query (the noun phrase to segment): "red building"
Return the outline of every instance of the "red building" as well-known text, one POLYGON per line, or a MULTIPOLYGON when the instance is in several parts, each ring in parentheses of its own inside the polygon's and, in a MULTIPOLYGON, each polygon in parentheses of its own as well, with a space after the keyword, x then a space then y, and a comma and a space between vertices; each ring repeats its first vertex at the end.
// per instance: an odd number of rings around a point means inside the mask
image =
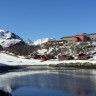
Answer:
POLYGON ((41 57, 41 55, 33 54, 31 54, 31 58, 36 59, 40 59, 41 57))
POLYGON ((58 55, 58 60, 62 61, 65 60, 71 60, 75 59, 71 56, 64 55, 60 55, 59 57, 58 55))
POLYGON ((90 56, 86 54, 82 54, 84 53, 80 54, 79 54, 76 59, 79 60, 86 60, 90 58, 90 56))
POLYGON ((46 61, 47 61, 47 57, 43 55, 42 57, 41 55, 41 62, 46 61))
POLYGON ((76 35, 72 37, 72 41, 73 43, 78 42, 83 42, 87 41, 87 36, 85 35, 76 35))

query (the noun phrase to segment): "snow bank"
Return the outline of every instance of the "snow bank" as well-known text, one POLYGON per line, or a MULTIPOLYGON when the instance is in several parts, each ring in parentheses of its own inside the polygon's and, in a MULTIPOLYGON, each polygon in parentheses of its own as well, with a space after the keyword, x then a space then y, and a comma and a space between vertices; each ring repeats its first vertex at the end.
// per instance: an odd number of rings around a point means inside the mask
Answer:
POLYGON ((48 65, 53 64, 51 65, 59 64, 68 63, 66 64, 73 63, 78 63, 76 64, 81 63, 89 63, 96 64, 96 61, 94 60, 69 60, 59 61, 56 59, 51 60, 53 59, 49 60, 46 61, 42 62, 41 61, 41 60, 30 59, 26 59, 18 57, 13 57, 15 56, 8 55, 4 53, 0 53, 0 65, 1 67, 3 63, 5 67, 7 65, 13 66, 20 65, 48 65))

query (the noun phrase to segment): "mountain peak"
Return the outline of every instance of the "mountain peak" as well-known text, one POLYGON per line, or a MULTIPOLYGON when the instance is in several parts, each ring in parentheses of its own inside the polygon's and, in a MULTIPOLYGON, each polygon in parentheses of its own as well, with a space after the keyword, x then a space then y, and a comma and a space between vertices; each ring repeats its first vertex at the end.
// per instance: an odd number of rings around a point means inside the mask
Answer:
POLYGON ((29 45, 33 45, 33 41, 29 39, 25 40, 25 42, 29 45))
POLYGON ((11 32, 7 30, 0 29, 0 45, 3 47, 8 47, 21 42, 24 42, 22 38, 21 38, 17 35, 16 34, 11 32))

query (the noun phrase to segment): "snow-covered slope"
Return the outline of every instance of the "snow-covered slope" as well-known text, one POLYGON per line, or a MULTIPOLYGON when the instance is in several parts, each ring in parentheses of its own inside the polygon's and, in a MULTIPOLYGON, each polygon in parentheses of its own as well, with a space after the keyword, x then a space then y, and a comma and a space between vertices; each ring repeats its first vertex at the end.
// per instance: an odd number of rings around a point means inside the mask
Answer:
POLYGON ((56 59, 52 60, 54 59, 51 60, 51 59, 47 61, 43 62, 40 61, 42 60, 34 59, 26 59, 23 57, 15 57, 4 53, 0 53, 0 66, 12 66, 25 65, 48 65, 52 64, 52 65, 56 64, 60 64, 73 63, 79 64, 82 63, 86 63, 87 65, 88 61, 90 63, 96 64, 96 60, 69 60, 59 61, 56 59))
POLYGON ((40 45, 49 41, 54 41, 56 39, 52 38, 45 38, 43 39, 39 39, 34 42, 33 45, 40 45))
POLYGON ((17 35, 9 31, 0 29, 0 45, 3 47, 8 47, 18 43, 23 42, 23 39, 22 39, 17 35))

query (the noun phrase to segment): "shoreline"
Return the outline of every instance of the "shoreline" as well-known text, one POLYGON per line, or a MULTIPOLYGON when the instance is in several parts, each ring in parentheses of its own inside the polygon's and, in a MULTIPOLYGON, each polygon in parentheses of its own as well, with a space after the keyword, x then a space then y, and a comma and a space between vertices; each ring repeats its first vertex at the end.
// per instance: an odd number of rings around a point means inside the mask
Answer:
POLYGON ((44 70, 67 70, 68 69, 69 70, 76 69, 74 70, 79 69, 96 69, 96 64, 88 63, 61 63, 59 64, 53 64, 55 65, 51 64, 47 65, 44 64, 40 65, 42 64, 38 65, 17 65, 11 66, 13 65, 7 66, 0 66, 0 72, 8 72, 18 70, 25 70, 26 71, 31 70, 35 71, 44 70))
POLYGON ((66 60, 60 61, 57 59, 51 59, 46 61, 42 61, 38 59, 26 59, 23 57, 15 57, 4 53, 0 53, 0 59, 1 57, 0 64, 0 71, 6 71, 18 69, 27 69, 25 68, 32 70, 41 70, 39 69, 46 70, 48 69, 53 70, 55 68, 60 69, 62 67, 71 68, 72 66, 72 68, 87 69, 96 69, 96 60, 90 60, 92 59, 88 60, 66 60))

